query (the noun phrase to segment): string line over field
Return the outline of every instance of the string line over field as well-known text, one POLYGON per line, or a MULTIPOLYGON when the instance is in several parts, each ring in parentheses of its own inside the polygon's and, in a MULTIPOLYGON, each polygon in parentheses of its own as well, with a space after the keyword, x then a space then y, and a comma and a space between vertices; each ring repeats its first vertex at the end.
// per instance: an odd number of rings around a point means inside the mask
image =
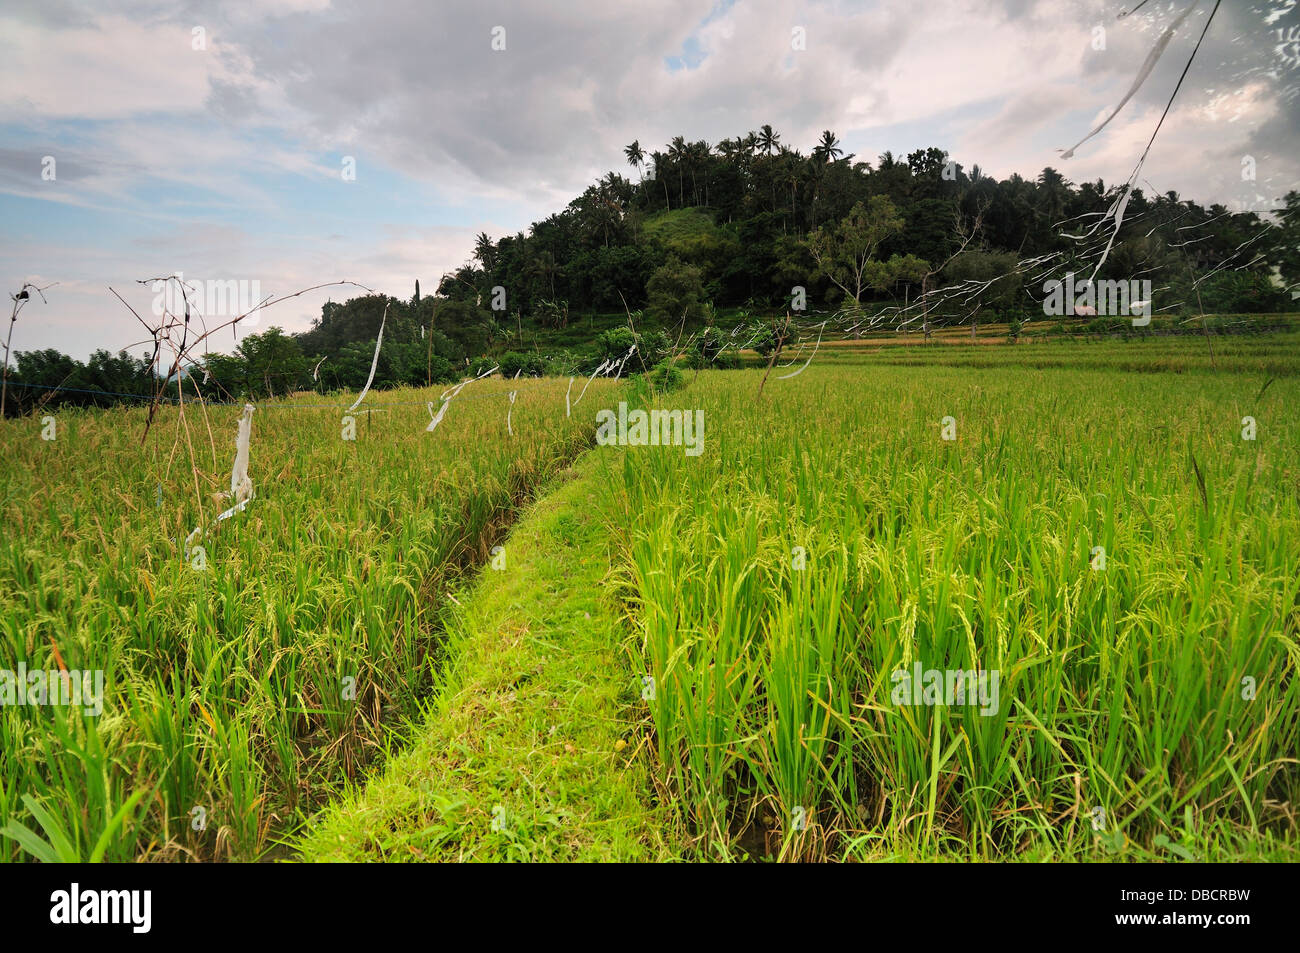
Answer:
MULTIPOLYGON (((11 381, 9 386, 14 386, 68 393, 77 393, 108 397, 116 397, 165 402, 174 405, 181 405, 181 400, 176 397, 164 394, 150 395, 26 383, 11 381)), ((346 405, 318 403, 313 404, 273 403, 257 403, 258 410, 276 409, 281 410, 331 409, 347 411, 346 405)), ((197 395, 186 398, 186 403, 202 403, 208 407, 242 407, 247 401, 216 401, 197 395)), ((357 414, 363 410, 408 406, 422 406, 429 402, 423 400, 387 402, 368 404, 356 409, 357 414)), ((455 400, 460 401, 509 396, 510 390, 467 395, 458 395, 455 400)), ((512 390, 525 390, 534 385, 516 386, 512 390)))

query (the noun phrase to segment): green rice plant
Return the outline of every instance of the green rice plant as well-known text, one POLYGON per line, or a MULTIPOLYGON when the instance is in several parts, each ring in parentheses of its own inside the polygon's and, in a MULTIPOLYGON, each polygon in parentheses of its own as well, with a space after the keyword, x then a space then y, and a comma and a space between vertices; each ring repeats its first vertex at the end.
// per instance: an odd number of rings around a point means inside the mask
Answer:
MULTIPOLYGON (((0 831, 0 862, 37 857, 27 830, 61 853, 111 860, 265 858, 346 781, 360 779, 394 744, 430 687, 438 658, 437 608, 456 576, 485 561, 498 536, 530 491, 592 442, 590 414, 564 415, 565 380, 530 381, 526 386, 486 379, 459 395, 433 433, 426 430, 437 392, 402 390, 369 397, 377 406, 350 414, 355 439, 346 439, 345 411, 311 395, 260 404, 253 418, 250 471, 256 495, 244 510, 218 523, 219 491, 228 486, 238 408, 194 405, 158 409, 148 441, 140 441, 148 410, 58 411, 56 440, 42 440, 39 418, 0 421, 0 497, 0 670, 101 670, 105 677, 104 710, 98 717, 53 706, 0 705, 0 831), (517 388, 512 437, 506 427, 507 391, 517 388), (197 526, 204 559, 183 544, 197 526)), ((613 382, 594 381, 586 400, 593 404, 613 382)))
POLYGON ((662 447, 599 448, 623 456, 617 482, 622 594, 643 637, 644 667, 659 689, 647 705, 662 782, 708 855, 781 857, 1052 856, 1149 859, 1176 844, 1192 852, 1290 850, 1300 734, 1300 573, 1300 500, 1295 496, 1300 424, 1290 411, 1300 394, 1294 339, 1216 341, 1213 359, 1196 340, 1098 344, 1076 362, 1061 343, 1007 348, 831 349, 831 359, 757 393, 762 371, 704 372, 664 403, 704 409, 710 439, 700 458, 662 447), (924 671, 997 674, 997 700, 917 704, 894 696, 896 677, 919 664, 924 671), (1242 439, 1246 415, 1259 421, 1256 439, 1242 439), (955 419, 955 440, 944 439, 941 420, 955 419))

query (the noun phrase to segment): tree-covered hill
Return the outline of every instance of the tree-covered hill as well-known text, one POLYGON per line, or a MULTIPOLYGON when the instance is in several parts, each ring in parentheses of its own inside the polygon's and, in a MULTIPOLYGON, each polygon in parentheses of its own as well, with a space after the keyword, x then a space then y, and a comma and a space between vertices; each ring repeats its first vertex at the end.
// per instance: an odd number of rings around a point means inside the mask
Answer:
MULTIPOLYGON (((304 389, 359 388, 369 373, 381 320, 385 329, 373 386, 452 381, 492 360, 510 374, 587 372, 637 340, 644 358, 658 358, 686 336, 704 364, 720 358, 722 325, 758 324, 792 307, 814 313, 897 308, 946 286, 978 288, 951 306, 941 294, 926 300, 925 326, 998 320, 1012 325, 1042 317, 1042 277, 1091 270, 1109 233, 1097 228, 1123 187, 1071 182, 1050 166, 1031 181, 1016 174, 1000 181, 954 161, 940 148, 919 149, 900 159, 887 152, 872 162, 844 153, 834 133, 827 130, 806 154, 767 126, 714 144, 679 137, 650 152, 635 141, 623 150, 630 177, 612 170, 559 211, 511 236, 478 235, 470 261, 437 279, 435 295, 421 295, 417 279, 410 300, 371 295, 325 304, 310 330, 291 336, 276 328, 244 337, 231 355, 212 353, 190 378, 212 395, 240 399, 304 389)), ((1134 189, 1098 278, 1150 279, 1157 288, 1163 314, 1291 311, 1289 288, 1300 286, 1300 193, 1290 192, 1273 222, 1257 213, 1134 189)), ((110 392, 149 393, 151 369, 136 358, 98 353, 87 366, 53 351, 19 353, 11 376, 16 410, 28 409, 55 387, 84 389, 90 396, 62 393, 58 400, 102 403, 110 392)))

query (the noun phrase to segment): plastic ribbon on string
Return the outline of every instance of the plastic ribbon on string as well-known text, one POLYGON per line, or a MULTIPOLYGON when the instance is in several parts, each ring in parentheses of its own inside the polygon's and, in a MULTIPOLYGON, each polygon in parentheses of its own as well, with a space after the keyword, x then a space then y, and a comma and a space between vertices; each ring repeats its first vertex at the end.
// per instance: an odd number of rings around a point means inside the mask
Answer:
POLYGON ((460 392, 467 385, 490 375, 498 370, 500 366, 496 366, 478 375, 461 382, 453 387, 446 390, 440 395, 441 405, 435 416, 432 402, 427 402, 427 406, 432 418, 430 423, 426 428, 426 432, 433 431, 441 421, 451 402, 460 392))
POLYGON ((1185 19, 1199 4, 1200 0, 1194 0, 1188 7, 1161 35, 1147 57, 1129 89, 1108 117, 1072 147, 1062 152, 1062 159, 1072 158, 1077 148, 1101 131, 1122 109, 1139 90, 1149 76, 1176 31, 1185 19))
POLYGON ((426 428, 426 432, 432 431, 436 428, 443 418, 450 404, 450 400, 444 400, 436 414, 433 412, 433 403, 429 401, 426 405, 431 416, 431 422, 426 428))
POLYGON ((388 307, 388 303, 386 303, 377 337, 372 363, 367 382, 353 405, 348 408, 349 412, 354 411, 361 403, 371 386, 376 372, 388 307))
MULTIPOLYGON (((507 417, 507 422, 508 434, 513 437, 513 432, 511 424, 511 417, 517 393, 517 389, 509 392, 509 405, 507 417)), ((520 368, 516 373, 513 380, 517 380, 523 368, 520 368)))
MULTIPOLYGON (((254 496, 254 487, 248 471, 251 437, 251 420, 255 407, 246 403, 238 423, 238 431, 236 445, 236 456, 232 467, 230 496, 235 504, 218 515, 214 521, 214 525, 245 509, 254 496)), ((203 535, 204 527, 198 526, 185 538, 184 551, 187 557, 193 543, 203 535)))

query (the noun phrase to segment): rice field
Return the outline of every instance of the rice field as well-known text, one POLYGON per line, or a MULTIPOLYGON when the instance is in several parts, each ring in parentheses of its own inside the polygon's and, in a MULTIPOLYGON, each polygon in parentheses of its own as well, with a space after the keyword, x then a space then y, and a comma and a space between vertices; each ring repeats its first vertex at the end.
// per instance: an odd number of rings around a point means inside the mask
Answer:
MULTIPOLYGON (((434 433, 426 430, 439 393, 407 390, 375 394, 351 416, 352 439, 346 439, 345 401, 313 395, 259 405, 253 417, 249 471, 256 494, 244 509, 215 524, 230 480, 239 407, 163 407, 142 446, 146 409, 57 413, 50 427, 38 417, 0 422, 0 670, 103 672, 102 714, 74 705, 7 704, 0 708, 0 831, 0 859, 247 860, 276 855, 279 843, 346 781, 386 753, 417 710, 440 651, 435 617, 448 579, 482 562, 518 504, 540 481, 592 442, 586 419, 564 413, 565 381, 508 383, 480 382, 455 399, 434 433)), ((596 381, 587 402, 611 384, 596 381)))
POLYGON ((789 379, 792 369, 688 372, 673 391, 602 380, 565 416, 566 380, 476 382, 429 433, 431 391, 374 393, 343 436, 344 399, 308 395, 259 405, 252 418, 250 503, 222 521, 240 407, 162 407, 144 444, 145 409, 57 413, 53 440, 40 417, 0 422, 0 670, 103 671, 103 713, 75 705, 0 705, 0 859, 183 860, 577 857, 730 860, 1296 860, 1300 733, 1300 365, 1295 334, 1250 339, 1065 342, 979 347, 837 347, 789 379), (596 446, 596 413, 620 404, 703 413, 702 453, 671 445, 596 446), (509 526, 527 496, 543 487, 550 502, 505 574, 509 526), (531 820, 507 835, 493 826, 500 801, 531 820))
POLYGON ((1297 752, 1300 748, 1300 421, 1300 369, 1293 340, 1216 342, 1213 368, 1203 341, 989 348, 905 348, 851 360, 844 350, 790 380, 769 379, 759 400, 760 370, 699 376, 663 403, 705 410, 707 452, 695 458, 669 446, 618 449, 609 489, 620 544, 619 587, 634 636, 627 647, 640 680, 628 688, 653 737, 656 784, 692 833, 692 851, 711 858, 1217 859, 1259 855, 1296 857, 1297 752), (932 671, 990 676, 966 697, 911 686, 916 675, 932 671))

